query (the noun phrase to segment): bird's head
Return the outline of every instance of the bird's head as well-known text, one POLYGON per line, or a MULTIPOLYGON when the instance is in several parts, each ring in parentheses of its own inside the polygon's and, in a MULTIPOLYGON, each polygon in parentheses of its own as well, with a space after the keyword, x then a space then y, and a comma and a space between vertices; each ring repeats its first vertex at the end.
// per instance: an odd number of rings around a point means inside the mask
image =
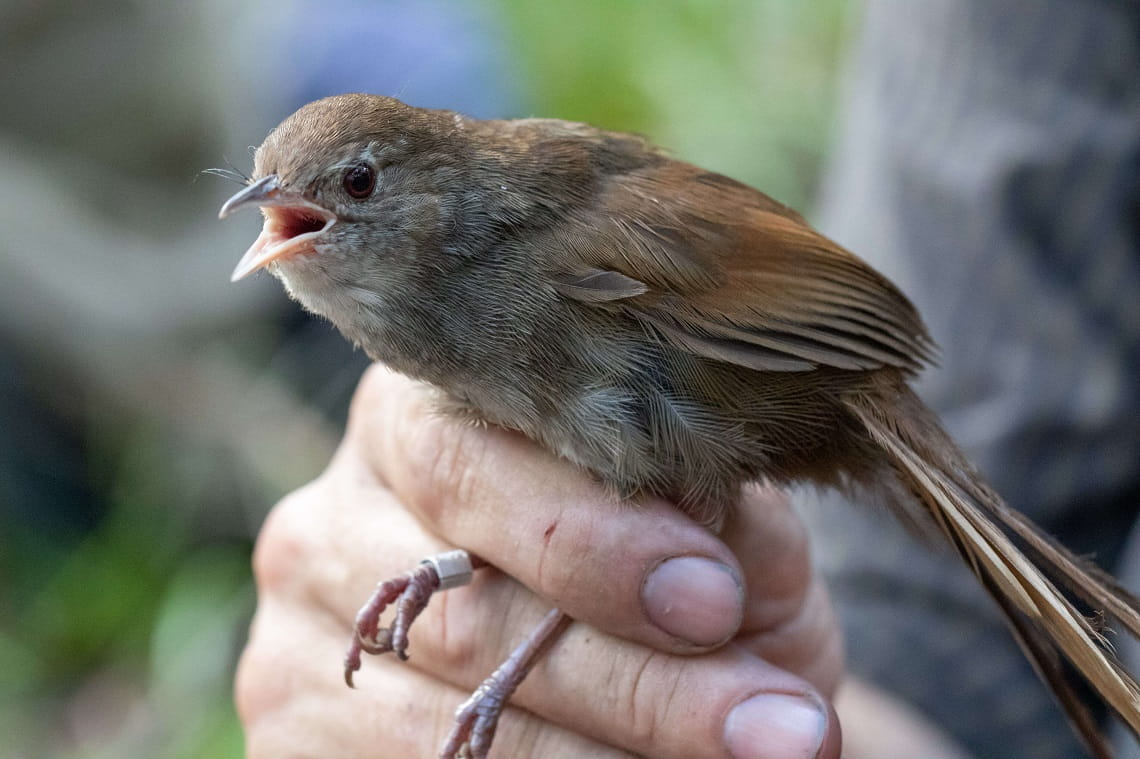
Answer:
POLYGON ((349 301, 364 289, 380 296, 385 289, 383 280, 398 282, 425 250, 440 249, 440 229, 447 225, 448 189, 462 171, 465 117, 449 112, 417 109, 387 97, 354 94, 331 97, 304 106, 273 130, 256 152, 252 180, 221 207, 220 218, 244 207, 260 207, 265 218, 262 232, 237 265, 231 278, 235 281, 265 267, 281 279, 291 294, 309 308, 339 322, 338 312, 355 310, 359 304, 349 301))

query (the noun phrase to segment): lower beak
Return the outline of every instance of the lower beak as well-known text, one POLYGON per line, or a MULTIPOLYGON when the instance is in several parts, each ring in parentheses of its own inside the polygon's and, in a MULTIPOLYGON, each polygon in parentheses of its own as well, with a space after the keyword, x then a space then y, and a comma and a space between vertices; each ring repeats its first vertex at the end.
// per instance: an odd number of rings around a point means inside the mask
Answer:
POLYGON ((278 176, 271 174, 246 187, 227 200, 219 212, 219 218, 225 218, 234 211, 249 206, 261 207, 265 216, 265 222, 261 233, 239 262, 231 276, 231 281, 237 281, 279 259, 311 249, 311 242, 330 228, 338 220, 334 214, 296 194, 283 189, 278 176))

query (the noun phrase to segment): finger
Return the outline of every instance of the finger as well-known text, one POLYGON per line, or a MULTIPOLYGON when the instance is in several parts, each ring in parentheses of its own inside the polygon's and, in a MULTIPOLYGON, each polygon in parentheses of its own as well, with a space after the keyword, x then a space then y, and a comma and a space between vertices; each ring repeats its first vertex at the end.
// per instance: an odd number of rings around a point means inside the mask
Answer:
POLYGON ((261 529, 252 562, 260 595, 289 599, 326 618, 325 623, 343 631, 346 639, 356 613, 378 581, 389 579, 415 567, 424 556, 438 553, 450 547, 443 540, 426 532, 418 521, 396 501, 391 491, 374 484, 327 474, 285 497, 270 513, 261 529))
MULTIPOLYGON (((511 702, 552 722, 604 744, 621 746, 632 753, 666 759, 719 759, 754 756, 784 759, 836 755, 837 737, 831 735, 834 717, 822 698, 805 681, 775 667, 734 644, 701 657, 664 654, 576 623, 549 649, 514 696, 511 702), (832 754, 820 752, 825 745, 832 754)), ((529 594, 493 604, 484 594, 475 605, 447 614, 446 627, 454 632, 445 641, 437 634, 442 626, 435 625, 417 640, 419 658, 412 661, 443 679, 491 671, 507 653, 509 647, 498 647, 478 638, 474 631, 496 628, 505 619, 535 624, 543 612, 529 594)), ((454 599, 473 592, 475 588, 455 591, 454 599)), ((473 687, 476 680, 462 680, 460 684, 473 687)))
MULTIPOLYGON (((573 625, 539 662, 511 702, 544 723, 557 724, 570 733, 580 734, 587 749, 568 749, 567 756, 593 756, 604 745, 619 745, 631 753, 668 759, 743 756, 787 757, 836 756, 816 749, 836 743, 834 719, 808 684, 733 646, 704 657, 670 656, 601 634, 583 625, 573 625)), ((337 641, 343 645, 343 631, 330 628, 327 649, 303 640, 286 651, 267 654, 263 668, 286 687, 308 694, 301 704, 278 712, 279 723, 314 731, 329 730, 349 736, 351 746, 377 737, 363 734, 354 722, 364 713, 382 721, 400 703, 411 700, 417 707, 449 716, 470 690, 503 659, 513 642, 508 632, 541 617, 541 602, 531 595, 510 591, 519 587, 503 575, 489 575, 474 586, 447 593, 448 602, 429 607, 430 621, 413 629, 413 656, 406 665, 390 658, 368 658, 357 692, 368 695, 361 706, 339 680, 337 641), (438 699, 419 684, 396 689, 392 680, 416 669, 428 674, 414 683, 451 683, 438 699), (282 677, 283 661, 290 657, 317 671, 282 677), (324 708, 334 704, 335 720, 295 712, 294 708, 317 708, 309 699, 324 708)), ((556 756, 560 754, 517 748, 537 739, 526 725, 515 725, 518 737, 508 737, 509 714, 496 741, 501 756, 556 756)), ((433 746, 443 733, 409 720, 410 735, 431 734, 433 746)), ((401 751, 391 756, 418 756, 412 741, 401 735, 401 751)), ((274 748, 274 729, 266 728, 269 748, 274 748)), ((340 752, 313 755, 355 756, 345 748, 340 752)), ((550 736, 549 741, 570 745, 563 737, 550 736)), ((278 623, 291 631, 302 623, 278 623)))
POLYGON ((736 642, 773 664, 803 676, 824 694, 831 697, 843 675, 843 645, 842 634, 825 586, 811 566, 807 530, 784 493, 768 488, 754 486, 745 489, 741 507, 733 512, 722 533, 728 546, 740 559, 748 592, 745 616, 736 642))
POLYGON ((806 528, 795 512, 787 495, 773 488, 753 485, 744 488, 739 506, 732 510, 721 532, 721 537, 743 566, 745 583, 748 589, 746 615, 742 623, 742 631, 752 632, 776 628, 795 616, 803 604, 813 579, 806 528))
MULTIPOLYGON (((353 618, 377 581, 396 576, 415 565, 419 557, 440 551, 444 544, 431 534, 383 488, 327 475, 287 497, 273 510, 262 529, 254 555, 254 570, 260 597, 286 600, 308 611, 328 632, 341 635, 342 645, 348 645, 353 618)), ((492 651, 504 650, 525 631, 513 613, 503 613, 523 601, 532 611, 547 608, 547 604, 509 577, 493 569, 478 573, 465 592, 437 594, 411 629, 410 651, 414 664, 423 664, 430 639, 433 649, 446 649, 455 641, 474 641, 492 651)), ((490 671, 465 654, 454 654, 443 668, 452 682, 472 686, 490 671)), ((360 682, 368 682, 370 667, 384 658, 366 657, 360 682)), ((340 655, 329 661, 339 663, 340 655)))
POLYGON ((492 559, 496 565, 576 618, 606 630, 668 651, 700 650, 723 643, 737 631, 743 610, 743 584, 737 560, 722 542, 663 501, 650 499, 635 505, 620 502, 578 468, 551 455, 519 435, 493 428, 476 428, 445 419, 433 412, 431 396, 422 386, 378 368, 364 380, 350 427, 349 444, 410 509, 445 540, 492 559))
MULTIPOLYGON (((335 661, 343 638, 320 627, 306 608, 270 600, 259 609, 250 643, 237 670, 236 699, 246 733, 248 759, 335 756, 344 759, 401 759, 405 757, 434 756, 450 727, 450 717, 466 694, 452 686, 393 660, 379 662, 373 671, 378 686, 356 691, 345 688, 334 667, 323 667, 324 661, 335 661)), ((520 709, 508 708, 501 718, 495 741, 498 756, 589 757, 599 759, 630 759, 630 754, 556 727, 520 709)))
MULTIPOLYGON (((527 678, 513 703, 603 744, 617 744, 635 753, 664 757, 725 757, 729 746, 767 746, 768 756, 791 756, 819 734, 797 735, 794 728, 811 729, 823 721, 827 741, 834 741, 834 721, 820 718, 819 699, 806 682, 777 669, 735 646, 708 657, 667 656, 574 624, 527 678), (779 695, 793 696, 781 712, 779 695)), ((317 504, 329 505, 332 478, 286 501, 266 525, 256 558, 263 597, 281 594, 297 599, 311 619, 321 619, 329 634, 343 645, 352 615, 373 581, 367 558, 351 556, 352 546, 371 545, 376 563, 391 562, 392 544, 417 553, 430 550, 432 541, 383 489, 359 485, 342 495, 346 504, 317 511, 317 504), (386 527, 386 541, 345 530, 378 518, 386 527), (295 575, 322 577, 317 583, 290 579, 289 566, 295 575), (330 607, 324 616, 310 608, 315 598, 330 607), (337 550, 328 549, 331 541, 339 541, 337 550)), ((472 688, 491 671, 546 610, 546 604, 501 573, 481 573, 470 587, 450 591, 434 600, 412 632, 410 665, 463 690, 472 688)), ((358 680, 361 691, 385 688, 391 659, 368 657, 358 680)), ((326 680, 341 688, 338 647, 321 657, 304 645, 305 659, 324 668, 326 680)))

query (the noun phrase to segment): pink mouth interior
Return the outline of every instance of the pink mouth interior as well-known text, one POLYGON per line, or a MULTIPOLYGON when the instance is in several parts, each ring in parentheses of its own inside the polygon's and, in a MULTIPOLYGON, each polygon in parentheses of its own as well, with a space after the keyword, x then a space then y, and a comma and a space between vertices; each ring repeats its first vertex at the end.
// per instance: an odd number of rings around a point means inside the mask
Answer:
POLYGON ((325 228, 327 220, 303 208, 275 207, 265 208, 267 220, 267 229, 278 241, 282 242, 290 240, 301 235, 318 232, 325 228))
POLYGON ((295 256, 315 253, 315 241, 338 220, 335 215, 320 208, 303 203, 293 205, 261 206, 265 221, 261 233, 239 262, 230 279, 236 281, 258 270, 295 256))

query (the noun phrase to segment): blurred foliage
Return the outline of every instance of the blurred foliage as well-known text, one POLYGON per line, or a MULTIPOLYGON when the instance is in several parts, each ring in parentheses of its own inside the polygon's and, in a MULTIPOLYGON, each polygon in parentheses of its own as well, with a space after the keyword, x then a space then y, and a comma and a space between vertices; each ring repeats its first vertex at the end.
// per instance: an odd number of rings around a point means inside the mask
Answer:
MULTIPOLYGON (((118 418, 114 409, 86 409, 82 447, 90 496, 97 505, 91 524, 72 531, 47 531, 8 517, 14 510, 0 509, 0 758, 145 757, 149 759, 224 759, 242 755, 241 735, 231 697, 232 673, 254 603, 248 564, 253 537, 232 524, 219 526, 202 503, 240 502, 243 466, 162 418, 118 418)), ((610 128, 643 132, 686 159, 760 186, 777 198, 801 209, 809 207, 832 122, 837 63, 848 9, 846 0, 799 3, 788 0, 680 0, 673 2, 582 0, 573 3, 491 0, 508 28, 515 70, 525 72, 520 88, 531 113, 586 121, 610 128)), ((279 494, 298 482, 281 480, 272 489, 279 494)), ((24 445, 1 430, 0 444, 24 445)), ((324 462, 312 461, 314 474, 324 462)))
POLYGON ((217 535, 204 534, 195 517, 194 494, 172 494, 169 483, 187 481, 167 457, 180 449, 162 432, 139 422, 118 430, 92 425, 93 481, 106 502, 106 511, 91 532, 49 542, 18 524, 6 525, 0 564, 5 614, 0 633, 0 757, 160 757, 171 759, 241 756, 241 736, 230 696, 234 657, 254 604, 249 572, 250 540, 219 541, 217 535))
POLYGON ((801 209, 809 208, 830 131, 835 103, 835 79, 850 4, 848 0, 818 0, 809 4, 787 0, 678 0, 670 2, 640 2, 636 0, 581 0, 571 3, 537 3, 526 0, 500 0, 517 49, 526 60, 534 114, 579 120, 618 130, 642 132, 686 160, 758 186, 785 203, 801 209))

